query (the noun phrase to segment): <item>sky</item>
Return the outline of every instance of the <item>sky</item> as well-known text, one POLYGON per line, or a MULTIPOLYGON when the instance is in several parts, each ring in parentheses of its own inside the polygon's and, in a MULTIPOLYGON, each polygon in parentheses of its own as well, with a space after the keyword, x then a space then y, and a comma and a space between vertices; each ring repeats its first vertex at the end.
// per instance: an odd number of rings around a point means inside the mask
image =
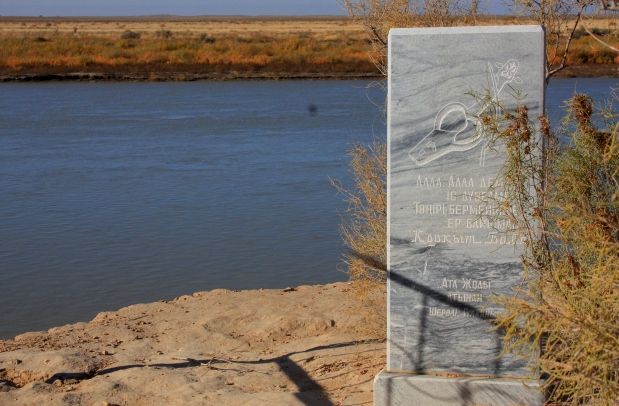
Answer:
POLYGON ((0 16, 132 16, 166 14, 187 16, 196 15, 343 15, 344 13, 335 0, 0 0, 0 16))

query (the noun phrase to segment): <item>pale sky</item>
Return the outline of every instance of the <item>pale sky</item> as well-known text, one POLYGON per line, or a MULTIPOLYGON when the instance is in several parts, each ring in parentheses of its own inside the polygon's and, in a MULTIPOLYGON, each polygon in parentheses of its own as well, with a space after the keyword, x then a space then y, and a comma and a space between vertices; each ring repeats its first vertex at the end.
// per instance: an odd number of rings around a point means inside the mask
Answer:
POLYGON ((0 0, 0 16, 129 16, 167 14, 184 16, 199 15, 343 15, 343 12, 335 0, 0 0))

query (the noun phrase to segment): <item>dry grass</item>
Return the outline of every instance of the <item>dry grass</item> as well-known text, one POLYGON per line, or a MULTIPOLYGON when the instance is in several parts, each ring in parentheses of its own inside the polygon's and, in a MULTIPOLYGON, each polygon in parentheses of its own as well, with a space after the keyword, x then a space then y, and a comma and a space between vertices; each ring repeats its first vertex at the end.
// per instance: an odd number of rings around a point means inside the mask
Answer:
POLYGON ((175 37, 190 38, 205 33, 212 35, 240 35, 249 34, 272 35, 297 35, 305 33, 310 33, 323 39, 335 39, 343 35, 357 37, 363 37, 363 27, 348 23, 344 18, 338 19, 327 18, 302 20, 298 19, 240 19, 236 18, 222 19, 197 19, 161 20, 124 18, 120 20, 96 18, 90 19, 66 19, 40 18, 34 19, 5 17, 0 19, 0 37, 64 36, 117 38, 126 30, 138 32, 144 37, 154 38, 157 31, 164 29, 173 32, 175 37))
MULTIPOLYGON (((580 29, 575 32, 575 37, 570 47, 570 51, 567 57, 567 61, 569 65, 595 64, 614 64, 619 63, 619 53, 602 44, 593 38, 583 30, 580 29)), ((616 28, 608 28, 596 27, 591 29, 600 40, 615 48, 619 47, 619 33, 616 28)))
POLYGON ((125 39, 115 39, 100 37, 41 36, 21 38, 0 38, 0 47, 3 51, 0 57, 0 65, 16 70, 29 67, 63 66, 81 68, 93 65, 170 64, 249 64, 261 66, 277 63, 299 64, 306 63, 313 64, 362 63, 368 60, 367 42, 359 39, 321 40, 300 35, 270 36, 251 34, 250 36, 236 37, 229 36, 187 37, 125 39))
POLYGON ((337 65, 342 70, 374 71, 369 55, 370 46, 361 28, 340 20, 265 20, 143 21, 113 21, 87 20, 82 21, 6 19, 0 21, 0 68, 7 74, 34 70, 47 71, 59 68, 74 70, 86 70, 112 68, 123 70, 135 66, 154 71, 166 70, 165 65, 180 69, 201 70, 214 68, 250 70, 268 67, 292 72, 299 67, 325 65, 321 71, 337 65))
MULTIPOLYGON (((241 18, 171 17, 141 18, 31 18, 0 17, 0 74, 41 73, 57 73, 79 71, 142 71, 161 72, 168 71, 207 72, 213 71, 322 72, 329 71, 379 73, 373 62, 381 57, 374 51, 363 26, 347 21, 344 17, 304 18, 241 18)), ((599 64, 618 63, 615 55, 584 34, 575 41, 568 58, 570 64, 595 63, 599 64)), ((481 25, 529 24, 526 18, 483 16, 476 21, 481 25)), ((587 22, 589 29, 613 31, 617 25, 613 18, 600 18, 587 22)), ((619 37, 612 35, 601 37, 613 45, 619 44, 619 37)))
POLYGON ((82 18, 78 19, 58 18, 14 18, 6 17, 0 19, 0 36, 5 37, 72 35, 79 37, 92 36, 111 38, 117 38, 126 30, 136 31, 147 37, 155 37, 156 32, 163 29, 172 31, 176 37, 192 37, 204 32, 210 35, 237 35, 250 34, 273 35, 297 35, 305 33, 320 36, 324 39, 335 39, 343 35, 364 36, 362 27, 350 23, 343 18, 304 19, 292 18, 267 18, 263 19, 251 18, 201 18, 157 19, 125 18, 120 19, 110 18, 82 18))

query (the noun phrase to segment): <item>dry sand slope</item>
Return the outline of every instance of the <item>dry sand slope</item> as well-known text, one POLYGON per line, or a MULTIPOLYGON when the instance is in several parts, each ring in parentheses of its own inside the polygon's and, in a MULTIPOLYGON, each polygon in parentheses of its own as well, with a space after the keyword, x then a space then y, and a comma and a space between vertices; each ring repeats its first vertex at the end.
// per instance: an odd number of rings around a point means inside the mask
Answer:
POLYGON ((346 282, 326 285, 302 286, 294 290, 211 291, 178 298, 172 301, 130 306, 115 312, 101 313, 91 321, 18 336, 13 340, 0 341, 0 405, 354 405, 372 405, 372 379, 384 367, 385 343, 359 342, 358 330, 364 319, 350 295, 346 282))

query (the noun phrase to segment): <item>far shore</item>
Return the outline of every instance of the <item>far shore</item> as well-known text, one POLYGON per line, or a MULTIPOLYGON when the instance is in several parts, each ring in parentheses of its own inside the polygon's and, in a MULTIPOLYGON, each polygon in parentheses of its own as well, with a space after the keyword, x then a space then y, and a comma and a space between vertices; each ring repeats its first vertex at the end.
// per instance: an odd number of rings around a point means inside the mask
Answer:
MULTIPOLYGON (((344 16, 210 17, 149 16, 143 17, 0 17, 0 82, 85 81, 192 81, 253 80, 384 79, 375 62, 382 59, 381 53, 374 46, 364 27, 351 21, 344 16)), ((558 73, 555 77, 616 77, 619 60, 615 53, 603 49, 580 28, 575 33, 566 61, 569 67, 558 73)), ((529 24, 528 19, 505 16, 482 16, 478 22, 483 25, 529 24)), ((607 18, 597 18, 591 22, 591 29, 597 29, 611 44, 615 39, 612 33, 615 22, 607 18)), ((561 55, 555 55, 555 65, 561 61, 561 55)))
MULTIPOLYGON (((48 72, 38 73, 34 72, 0 75, 0 82, 61 82, 66 81, 89 82, 154 82, 223 81, 246 80, 252 81, 259 80, 273 81, 284 80, 379 80, 386 79, 380 72, 367 69, 359 71, 344 71, 313 69, 313 71, 283 72, 275 72, 263 71, 259 72, 238 70, 205 72, 199 73, 180 70, 174 71, 161 71, 157 72, 135 69, 125 71, 119 71, 64 72, 60 70, 52 70, 48 72)), ((588 64, 584 65, 569 66, 556 74, 556 78, 574 78, 619 77, 619 66, 613 65, 588 64)))
POLYGON ((246 80, 253 81, 258 80, 267 81, 290 80, 367 80, 384 78, 379 74, 368 72, 261 72, 241 72, 237 71, 200 73, 186 72, 141 72, 80 72, 58 73, 31 73, 7 75, 0 75, 0 82, 62 82, 66 81, 89 82, 180 82, 203 81, 223 81, 246 80))
POLYGON ((349 283, 338 283, 282 289, 235 291, 220 289, 183 296, 171 301, 135 305, 98 314, 92 321, 53 328, 46 331, 25 333, 8 340, 0 340, 0 404, 4 406, 47 405, 222 405, 316 405, 321 406, 372 405, 373 377, 385 366, 386 344, 366 336, 366 315, 351 294, 349 283))

